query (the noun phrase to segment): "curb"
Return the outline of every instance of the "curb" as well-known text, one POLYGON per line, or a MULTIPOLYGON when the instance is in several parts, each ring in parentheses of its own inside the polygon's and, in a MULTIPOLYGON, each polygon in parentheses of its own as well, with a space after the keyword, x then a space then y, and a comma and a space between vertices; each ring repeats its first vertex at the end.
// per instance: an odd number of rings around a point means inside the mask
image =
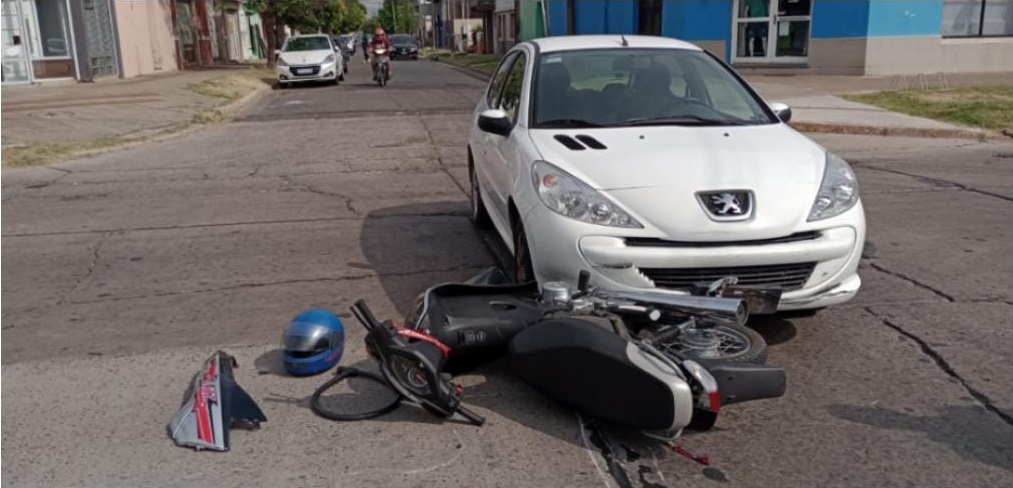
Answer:
POLYGON ((1009 138, 997 132, 969 129, 938 129, 899 127, 872 126, 845 124, 793 121, 788 124, 800 132, 857 135, 870 135, 892 137, 937 138, 971 139, 980 141, 993 140, 1004 140, 1009 138))
MULTIPOLYGON (((936 129, 901 127, 869 126, 861 125, 796 121, 788 124, 800 132, 854 135, 870 135, 892 137, 937 138, 971 139, 980 141, 995 140, 1007 140, 1013 136, 991 131, 971 129, 936 129)), ((437 59, 432 60, 467 75, 485 81, 489 80, 490 76, 484 73, 437 59)))
POLYGON ((457 65, 438 59, 430 59, 430 60, 441 64, 471 77, 478 79, 482 81, 488 81, 491 77, 485 73, 465 67, 457 65))

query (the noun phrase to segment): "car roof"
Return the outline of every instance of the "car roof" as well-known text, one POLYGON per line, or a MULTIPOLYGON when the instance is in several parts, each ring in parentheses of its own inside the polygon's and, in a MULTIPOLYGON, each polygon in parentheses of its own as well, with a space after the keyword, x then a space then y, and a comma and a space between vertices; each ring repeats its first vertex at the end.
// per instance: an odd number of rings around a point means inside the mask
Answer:
POLYGON ((293 35, 288 37, 288 39, 295 38, 321 37, 327 38, 332 37, 326 34, 296 34, 298 35, 293 35))
POLYGON ((680 49, 699 51, 703 50, 694 44, 672 38, 651 36, 629 35, 622 36, 618 34, 611 35, 590 35, 558 36, 535 39, 529 42, 536 43, 541 52, 552 52, 589 49, 657 48, 680 49), (623 47, 622 42, 624 36, 628 45, 623 47))

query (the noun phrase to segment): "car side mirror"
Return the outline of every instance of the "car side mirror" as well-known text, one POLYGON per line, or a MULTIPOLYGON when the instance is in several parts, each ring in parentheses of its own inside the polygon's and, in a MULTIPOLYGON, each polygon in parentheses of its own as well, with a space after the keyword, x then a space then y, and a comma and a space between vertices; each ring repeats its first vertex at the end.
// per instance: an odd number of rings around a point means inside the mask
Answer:
POLYGON ((502 110, 494 109, 484 111, 479 117, 478 122, 479 129, 485 132, 502 136, 507 137, 512 129, 512 124, 507 114, 502 110))
POLYGON ((775 114, 782 122, 787 123, 791 120, 792 116, 792 111, 790 107, 786 104, 781 102, 774 102, 769 104, 769 107, 773 110, 775 114))

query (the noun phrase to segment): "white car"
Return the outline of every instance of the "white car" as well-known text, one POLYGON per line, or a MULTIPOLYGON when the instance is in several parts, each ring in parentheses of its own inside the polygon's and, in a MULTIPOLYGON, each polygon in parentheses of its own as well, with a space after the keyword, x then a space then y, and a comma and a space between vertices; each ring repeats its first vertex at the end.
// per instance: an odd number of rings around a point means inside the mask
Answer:
POLYGON ((344 61, 339 47, 334 43, 330 36, 324 35, 300 35, 287 38, 281 50, 277 51, 276 70, 280 87, 286 87, 294 83, 313 81, 327 81, 337 85, 344 77, 344 61))
POLYGON ((503 59, 475 111, 468 146, 473 221, 493 224, 514 256, 518 279, 575 281, 580 270, 589 270, 596 286, 619 290, 661 289, 684 295, 726 276, 738 277, 738 284, 781 289, 778 311, 812 310, 849 301, 862 284, 856 272, 867 232, 856 177, 847 163, 785 124, 792 112, 785 104, 766 104, 729 66, 692 44, 668 38, 611 35, 544 38, 516 45, 503 59))

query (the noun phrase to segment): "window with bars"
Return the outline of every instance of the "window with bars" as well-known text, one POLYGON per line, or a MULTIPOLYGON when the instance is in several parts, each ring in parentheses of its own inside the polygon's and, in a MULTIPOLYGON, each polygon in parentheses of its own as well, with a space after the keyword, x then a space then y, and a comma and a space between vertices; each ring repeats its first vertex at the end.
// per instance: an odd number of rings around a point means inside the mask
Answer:
POLYGON ((944 0, 941 30, 943 37, 986 37, 1013 36, 1013 0, 944 0))

